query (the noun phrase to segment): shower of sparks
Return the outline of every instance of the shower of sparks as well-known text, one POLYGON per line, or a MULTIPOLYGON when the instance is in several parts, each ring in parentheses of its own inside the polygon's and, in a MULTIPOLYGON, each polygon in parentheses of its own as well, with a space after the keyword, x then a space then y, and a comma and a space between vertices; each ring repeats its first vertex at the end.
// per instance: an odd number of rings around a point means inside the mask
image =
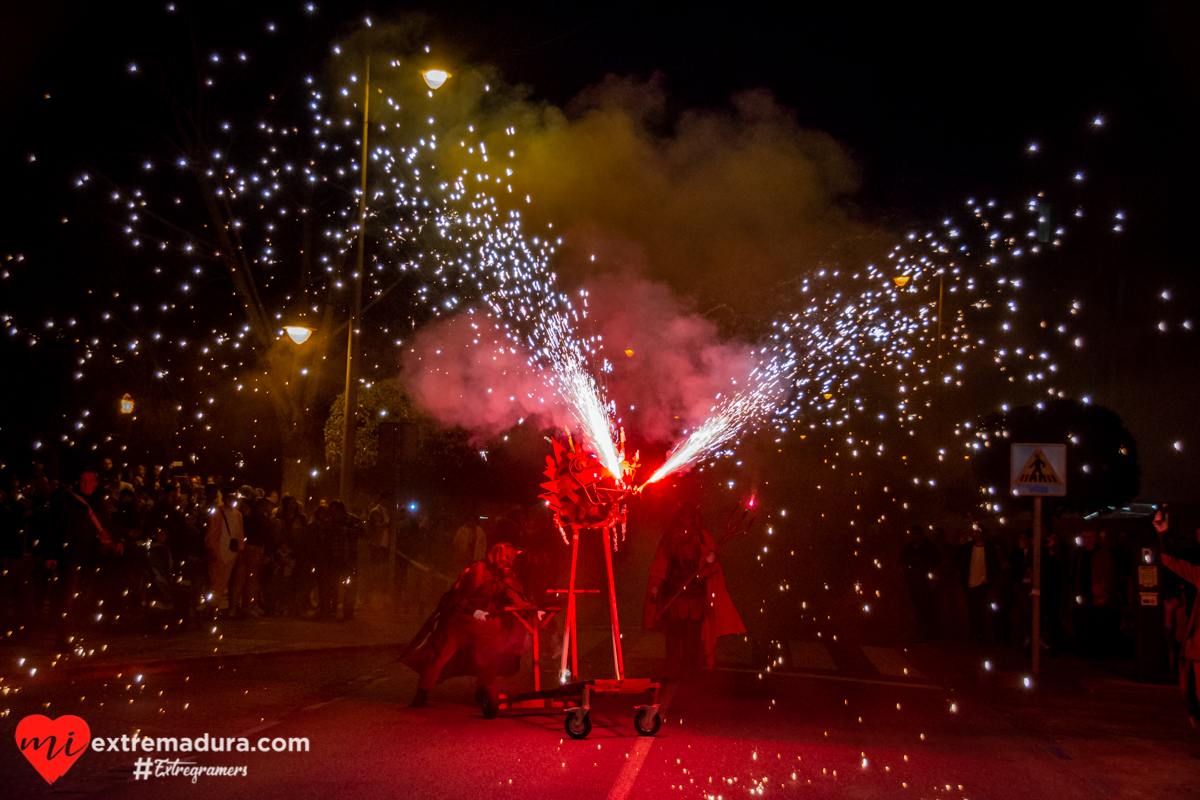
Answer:
MULTIPOLYGON (((438 94, 426 93, 416 66, 400 59, 376 59, 372 69, 366 231, 359 231, 358 216, 364 63, 351 61, 335 47, 330 78, 302 77, 289 95, 301 102, 277 104, 254 121, 201 116, 183 138, 191 147, 134 161, 141 175, 135 187, 111 182, 99 169, 78 173, 73 180, 81 201, 97 207, 117 225, 129 248, 129 280, 102 301, 91 301, 96 316, 34 322, 18 310, 2 315, 8 336, 25 335, 31 345, 47 340, 74 341, 76 386, 127 361, 145 364, 172 402, 174 446, 202 451, 210 441, 220 404, 249 393, 304 412, 315 401, 323 355, 336 336, 355 283, 354 255, 360 235, 368 237, 367 258, 362 279, 366 308, 395 291, 416 309, 412 320, 375 317, 371 331, 400 347, 421 318, 458 314, 480 279, 460 255, 467 243, 484 235, 485 217, 464 213, 466 206, 486 207, 504 169, 489 160, 483 142, 461 139, 475 132, 465 125, 453 143, 442 141, 438 94), (298 314, 318 335, 295 345, 283 331, 298 314), (450 146, 463 173, 457 181, 442 173, 450 146), (280 359, 296 359, 297 367, 280 366, 280 359)), ((93 421, 84 407, 65 419, 61 443, 69 448, 85 442, 93 421)), ((200 67, 210 82, 222 80, 227 59, 213 57, 200 67)), ((0 277, 7 278, 26 261, 21 254, 11 254, 0 277)), ((364 384, 387 376, 372 378, 369 365, 362 373, 364 384)), ((142 70, 126 74, 125 80, 139 81, 142 70)))
MULTIPOLYGON (((997 202, 967 202, 967 221, 943 220, 941 233, 909 234, 906 245, 897 245, 888 256, 885 268, 871 264, 859 270, 817 270, 798 280, 793 296, 802 308, 774 322, 769 345, 756 350, 758 362, 747 386, 727 397, 718 397, 710 416, 670 451, 667 461, 645 482, 650 484, 678 471, 714 458, 734 456, 728 444, 747 432, 773 424, 782 435, 799 423, 836 427, 851 422, 853 414, 870 413, 879 420, 891 419, 910 430, 921 417, 921 399, 935 385, 962 387, 970 366, 980 380, 993 380, 998 376, 1017 382, 1009 364, 1032 360, 1035 366, 1025 374, 1022 388, 1034 397, 1063 395, 1052 387, 1040 390, 1060 369, 1047 348, 1035 355, 1021 347, 989 346, 985 332, 998 326, 1003 337, 1014 331, 1022 278, 1013 274, 1023 258, 1061 246, 1065 228, 1050 229, 1045 193, 1025 204, 1032 228, 1018 232, 1011 229, 1023 224, 1014 212, 997 212, 997 202), (895 407, 887 411, 870 405, 868 397, 899 396, 895 407), (974 302, 957 300, 963 294, 974 302)), ((965 443, 969 451, 989 446, 986 433, 978 432, 965 443)), ((1062 341, 1082 345, 1064 323, 1055 329, 1062 341)), ((858 448, 852 435, 846 443, 858 448)))
POLYGON ((530 352, 529 363, 541 372, 547 382, 564 400, 605 467, 619 483, 624 479, 616 442, 613 407, 593 373, 611 370, 610 362, 600 358, 598 337, 583 338, 576 329, 587 317, 587 294, 580 292, 580 308, 576 307, 567 295, 556 290, 556 276, 549 266, 555 246, 538 238, 528 241, 522 230, 519 212, 512 211, 502 223, 486 225, 492 232, 480 241, 477 251, 479 268, 489 276, 490 285, 484 298, 498 319, 506 320, 505 330, 509 337, 530 352))
MULTIPOLYGON (((399 346, 424 318, 457 314, 479 295, 568 406, 607 469, 619 476, 615 405, 607 395, 603 376, 612 369, 598 337, 587 337, 587 296, 561 293, 550 264, 559 240, 529 237, 516 210, 502 210, 490 192, 514 194, 510 149, 484 146, 502 138, 459 121, 449 126, 438 120, 439 96, 425 90, 416 67, 400 57, 377 59, 372 79, 367 231, 358 230, 356 209, 363 67, 333 45, 330 76, 299 79, 299 103, 278 102, 254 121, 214 117, 198 122, 188 148, 138 157, 127 165, 140 173, 137 185, 110 184, 99 169, 79 173, 74 181, 86 201, 101 201, 116 210, 130 251, 129 280, 118 291, 94 296, 86 313, 37 319, 29 309, 8 308, 0 316, 10 343, 65 342, 76 352, 72 374, 84 398, 89 377, 139 358, 169 395, 176 444, 203 450, 203 440, 184 435, 212 433, 222 404, 241 394, 259 394, 310 409, 325 342, 320 335, 301 346, 282 341, 288 317, 300 310, 328 339, 354 280, 352 257, 359 235, 369 239, 364 285, 367 307, 399 287, 420 311, 412 317, 367 325, 399 346), (309 362, 283 382, 268 364, 281 349, 309 362), (258 306, 229 296, 225 276, 247 275, 258 306), (452 173, 445 155, 456 152, 452 173)), ((1062 246, 1066 219, 1083 220, 1084 208, 1063 202, 1051 221, 1051 199, 1041 193, 1013 206, 970 200, 959 217, 913 233, 879 264, 838 270, 797 267, 802 277, 775 293, 786 308, 754 351, 759 363, 749 379, 714 398, 710 417, 682 435, 652 479, 732 454, 740 436, 772 426, 782 435, 804 428, 849 426, 854 415, 892 421, 913 435, 935 389, 985 383, 1003 389, 1001 407, 1063 395, 1057 353, 1085 348, 1082 300, 1070 299, 1057 320, 1036 320, 1020 310, 1024 267, 1031 257, 1062 246)), ((234 82, 227 69, 254 62, 253 52, 216 53, 200 68, 205 87, 234 82)), ((63 415, 59 440, 69 448, 86 441, 97 418, 82 406, 63 415)), ((964 419, 955 430, 968 453, 992 444, 964 419)), ((0 281, 37 268, 22 253, 6 254, 0 281)), ((1192 318, 1173 314, 1154 323, 1169 336, 1193 331, 1192 318)), ((1099 215, 1116 235, 1128 224, 1125 210, 1099 215)), ((142 82, 148 64, 139 62, 122 80, 142 82)), ((1079 191, 1074 169, 1060 176, 1063 190, 1079 191)), ((1156 292, 1172 311, 1175 294, 1160 286, 1156 292)), ((55 442, 41 435, 29 442, 36 452, 55 442)), ((848 434, 848 449, 856 455, 864 440, 848 434)))
MULTIPOLYGON (((767 339, 754 350, 757 364, 744 385, 718 395, 707 419, 685 434, 643 486, 681 470, 736 453, 730 445, 744 435, 771 424, 782 434, 800 423, 833 427, 849 423, 855 414, 868 413, 911 430, 922 417, 922 399, 935 386, 962 387, 970 369, 983 381, 1001 377, 1016 383, 1010 362, 1034 361, 1021 386, 1035 395, 1060 369, 1047 348, 1034 355, 1021 347, 989 346, 984 333, 997 323, 1003 338, 1015 331, 1022 280, 1015 267, 1025 258, 1060 246, 1066 229, 1050 230, 1045 193, 1027 203, 1032 227, 1022 232, 1011 230, 1023 223, 1014 212, 1000 212, 996 202, 967 201, 967 221, 943 220, 942 232, 912 233, 889 253, 883 267, 871 263, 857 270, 816 269, 796 282, 789 297, 801 308, 777 318, 767 339), (877 409, 867 398, 899 396, 891 410, 877 409)), ((611 370, 602 341, 582 337, 578 331, 587 319, 587 294, 581 291, 579 309, 558 288, 550 264, 555 248, 549 241, 526 238, 517 211, 497 225, 494 206, 486 200, 478 207, 486 213, 488 234, 479 238, 477 266, 494 285, 484 296, 497 317, 507 322, 506 331, 532 353, 530 361, 566 401, 607 468, 620 475, 614 435, 614 408, 596 377, 611 370)), ((1064 323, 1055 329, 1062 341, 1081 346, 1064 323)), ((965 446, 973 451, 990 444, 979 431, 965 446)), ((1062 396, 1061 391, 1047 386, 1049 396, 1062 396)))

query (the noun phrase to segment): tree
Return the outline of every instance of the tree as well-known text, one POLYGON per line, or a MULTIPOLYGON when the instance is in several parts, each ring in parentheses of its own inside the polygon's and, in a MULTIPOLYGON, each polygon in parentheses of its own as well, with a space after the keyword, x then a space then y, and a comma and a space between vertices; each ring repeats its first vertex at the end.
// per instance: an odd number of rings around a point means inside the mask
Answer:
MULTIPOLYGON (((381 422, 389 421, 412 420, 414 416, 408 397, 391 381, 382 381, 365 385, 359 389, 356 443, 354 461, 356 470, 370 469, 376 465, 379 453, 378 429, 381 422)), ((344 410, 344 393, 340 393, 334 400, 324 427, 325 455, 328 465, 333 466, 340 464, 342 449, 345 415, 344 410)))
POLYGON ((975 430, 975 437, 983 444, 973 462, 976 476, 984 487, 993 487, 997 494, 1007 494, 1010 480, 1010 443, 1061 443, 1067 445, 1067 495, 1062 498, 1046 498, 1051 513, 1067 511, 1090 511, 1126 503, 1138 494, 1140 481, 1136 442, 1118 415, 1105 407, 1083 403, 1070 399, 1054 399, 1045 402, 1017 407, 1006 413, 994 413, 984 418, 975 430))
MULTIPOLYGON (((103 203, 129 249, 117 291, 108 286, 96 296, 121 298, 101 322, 113 333, 104 340, 75 339, 87 353, 112 352, 115 363, 168 387, 162 402, 179 411, 177 433, 199 442, 190 448, 254 449, 269 439, 280 455, 283 491, 300 494, 311 468, 319 462, 320 414, 345 374, 334 365, 345 347, 359 239, 365 239, 364 310, 388 323, 360 326, 362 360, 389 377, 404 335, 435 315, 455 312, 478 283, 462 286, 465 244, 482 229, 477 209, 488 200, 486 154, 454 154, 455 175, 446 175, 447 155, 438 151, 438 135, 457 131, 464 113, 486 89, 483 78, 459 81, 441 90, 454 124, 435 125, 430 115, 440 110, 417 71, 414 25, 365 28, 333 51, 328 64, 294 62, 292 50, 243 54, 194 51, 190 62, 169 45, 130 68, 131 92, 147 108, 167 107, 171 114, 122 151, 137 150, 137 179, 129 162, 96 164, 77 180, 86 200, 103 203), (371 79, 366 226, 359 230, 364 74, 369 60, 371 79), (239 443, 211 424, 224 406, 228 421, 249 416, 239 443), (299 316, 313 334, 297 345, 282 330, 299 316), (464 164, 474 164, 480 188, 467 190, 464 164)), ((361 377, 370 383, 375 376, 368 368, 361 377)))

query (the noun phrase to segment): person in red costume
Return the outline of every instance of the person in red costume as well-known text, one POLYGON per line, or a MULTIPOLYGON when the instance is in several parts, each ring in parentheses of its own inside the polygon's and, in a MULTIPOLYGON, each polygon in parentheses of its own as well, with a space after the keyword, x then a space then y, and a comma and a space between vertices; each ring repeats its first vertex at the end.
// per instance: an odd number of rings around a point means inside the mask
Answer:
POLYGON ((744 633, 746 629, 727 591, 713 536, 702 526, 699 507, 691 504, 682 507, 660 540, 650 571, 643 621, 644 629, 666 633, 666 653, 665 678, 669 680, 689 679, 701 663, 710 668, 714 666, 717 641, 721 636, 744 633))
MULTIPOLYGON (((1200 659, 1200 600, 1196 600, 1188 618, 1179 665, 1180 687, 1193 729, 1200 726, 1200 659)), ((1159 540, 1159 551, 1162 564, 1180 577, 1200 588, 1200 567, 1167 552, 1170 527, 1169 515, 1160 507, 1152 521, 1159 540)))
POLYGON ((498 695, 495 684, 498 675, 512 675, 517 671, 525 630, 515 623, 513 615, 504 611, 506 606, 528 605, 513 572, 514 562, 520 551, 508 543, 498 543, 490 549, 485 559, 470 564, 442 600, 400 659, 421 675, 412 706, 425 707, 429 692, 438 683, 448 678, 462 675, 475 675, 477 680, 476 698, 486 719, 495 717, 498 711, 498 695))

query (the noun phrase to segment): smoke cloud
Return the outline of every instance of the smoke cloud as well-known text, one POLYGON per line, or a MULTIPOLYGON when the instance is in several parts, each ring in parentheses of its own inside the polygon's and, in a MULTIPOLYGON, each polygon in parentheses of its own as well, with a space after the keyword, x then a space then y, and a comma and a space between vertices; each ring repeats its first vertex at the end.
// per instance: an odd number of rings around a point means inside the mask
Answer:
POLYGON ((545 423, 564 424, 570 419, 569 413, 538 371, 528 365, 528 355, 507 339, 497 321, 486 314, 472 310, 456 317, 428 325, 417 334, 413 343, 403 354, 401 378, 415 404, 443 423, 462 426, 470 430, 481 440, 526 418, 540 416, 545 423))
MULTIPOLYGON (((694 299, 701 309, 724 309, 724 316, 734 319, 764 306, 781 283, 818 266, 869 258, 882 242, 881 231, 862 221, 851 200, 860 183, 858 167, 846 149, 825 133, 802 128, 793 111, 779 105, 767 89, 753 89, 732 97, 728 108, 672 112, 664 78, 656 75, 649 80, 612 76, 581 93, 564 112, 552 107, 518 126, 515 180, 533 202, 523 208, 529 230, 540 230, 550 223, 564 237, 557 268, 566 282, 581 282, 596 272, 621 268, 604 258, 604 242, 640 250, 642 274, 694 299)), ((497 142, 508 149, 514 142, 497 142)))
MULTIPOLYGON (((743 386, 754 364, 749 345, 739 341, 721 341, 716 324, 694 312, 665 285, 627 272, 619 275, 597 276, 586 281, 589 315, 578 334, 597 337, 602 344, 601 355, 611 363, 611 371, 595 370, 628 433, 640 441, 669 444, 706 418, 717 396, 743 386)), ((444 423, 464 425, 482 438, 538 414, 544 424, 571 425, 572 417, 540 371, 527 365, 527 354, 506 339, 495 320, 481 313, 469 313, 425 328, 405 354, 403 378, 418 405, 444 423)))
POLYGON ((720 341, 717 325, 693 311, 664 284, 625 274, 592 278, 585 283, 589 293, 590 321, 603 338, 604 350, 613 367, 606 380, 608 394, 630 434, 650 442, 669 443, 707 418, 718 394, 732 392, 744 385, 754 363, 749 344, 737 341, 720 341))
MULTIPOLYGON (((631 436, 668 444, 705 419, 717 396, 742 387, 752 366, 751 344, 766 332, 764 323, 780 308, 790 310, 788 283, 814 269, 864 262, 881 251, 888 233, 864 220, 853 202, 861 178, 852 155, 828 134, 806 128, 764 88, 741 92, 720 108, 680 110, 670 99, 665 77, 610 76, 581 92, 565 109, 532 100, 525 89, 508 85, 490 68, 463 65, 439 95, 439 137, 452 144, 443 151, 449 173, 479 169, 475 146, 486 141, 486 153, 504 172, 496 202, 521 210, 526 235, 561 237, 554 263, 561 291, 589 290, 589 317, 580 335, 601 335, 611 371, 594 370, 631 436)), ((417 403, 443 422, 462 424, 485 435, 537 414, 550 424, 570 424, 571 416, 542 375, 525 365, 528 355, 499 335, 495 321, 480 311, 422 330, 404 356, 402 377, 417 403)))

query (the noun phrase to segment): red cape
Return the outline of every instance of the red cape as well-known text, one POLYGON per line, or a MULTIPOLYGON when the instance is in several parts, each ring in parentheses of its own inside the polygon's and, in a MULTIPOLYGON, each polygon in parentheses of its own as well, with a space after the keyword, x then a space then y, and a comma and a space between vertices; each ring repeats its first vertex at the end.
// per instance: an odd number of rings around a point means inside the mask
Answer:
MULTIPOLYGON (((419 673, 438 655, 445 641, 445 631, 459 602, 468 597, 485 581, 495 577, 487 570, 487 561, 476 561, 467 567, 453 586, 444 594, 435 610, 401 656, 400 660, 419 673)), ((509 678, 519 670, 521 652, 528 634, 511 613, 499 615, 505 630, 505 643, 500 653, 476 653, 473 641, 459 649, 442 670, 438 678, 439 684, 450 678, 477 674, 477 658, 500 658, 496 674, 509 678)))
MULTIPOLYGON (((705 648, 705 663, 708 668, 714 667, 717 640, 722 636, 746 633, 746 629, 727 590, 719 560, 705 566, 699 574, 705 583, 705 590, 711 600, 702 621, 702 636, 705 648)), ((669 528, 661 538, 649 571, 649 579, 643 617, 643 627, 647 630, 663 631, 665 626, 665 615, 659 615, 662 604, 671 599, 660 591, 655 599, 650 597, 650 588, 661 585, 667 574, 669 562, 669 546, 673 531, 669 528)), ((715 542, 709 531, 701 531, 701 562, 711 552, 715 552, 715 542)))

